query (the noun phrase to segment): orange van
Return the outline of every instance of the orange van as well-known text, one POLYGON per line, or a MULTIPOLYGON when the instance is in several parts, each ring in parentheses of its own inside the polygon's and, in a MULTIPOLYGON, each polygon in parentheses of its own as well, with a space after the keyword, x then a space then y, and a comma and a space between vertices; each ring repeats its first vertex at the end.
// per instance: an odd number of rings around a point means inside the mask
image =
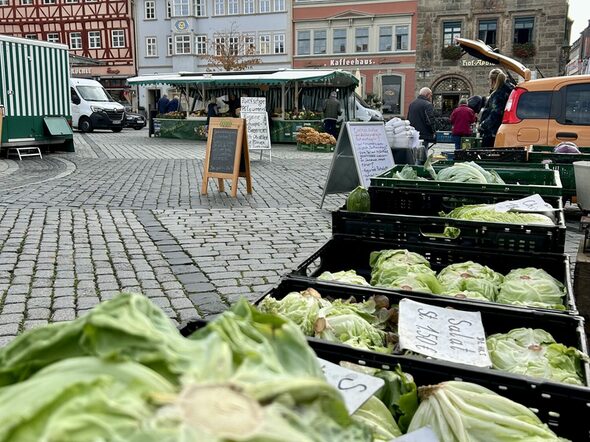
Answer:
POLYGON ((563 76, 531 80, 531 71, 518 61, 498 53, 481 41, 458 38, 457 42, 466 52, 475 57, 498 65, 519 75, 525 79, 516 85, 507 102, 501 126, 496 134, 495 147, 514 147, 530 145, 538 145, 555 146, 564 141, 570 141, 581 147, 590 147, 590 75, 563 76))

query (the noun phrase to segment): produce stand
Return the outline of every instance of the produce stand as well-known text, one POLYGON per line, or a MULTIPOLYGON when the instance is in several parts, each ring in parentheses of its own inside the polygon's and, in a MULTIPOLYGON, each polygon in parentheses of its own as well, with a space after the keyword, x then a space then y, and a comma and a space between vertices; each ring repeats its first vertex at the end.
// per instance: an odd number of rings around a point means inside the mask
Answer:
POLYGON ((167 138, 198 139, 205 139, 201 126, 206 125, 206 115, 202 106, 213 98, 230 95, 266 98, 267 110, 271 119, 270 124, 271 141, 281 143, 295 143, 295 137, 299 128, 307 126, 320 130, 323 126, 320 113, 324 102, 332 91, 337 90, 339 99, 343 102, 344 118, 352 121, 355 116, 355 104, 354 91, 358 84, 358 79, 350 73, 342 70, 288 69, 279 70, 202 73, 182 73, 135 77, 128 80, 129 84, 146 86, 169 85, 181 90, 190 102, 190 107, 186 113, 188 118, 169 121, 165 119, 156 119, 161 123, 159 136, 167 138))

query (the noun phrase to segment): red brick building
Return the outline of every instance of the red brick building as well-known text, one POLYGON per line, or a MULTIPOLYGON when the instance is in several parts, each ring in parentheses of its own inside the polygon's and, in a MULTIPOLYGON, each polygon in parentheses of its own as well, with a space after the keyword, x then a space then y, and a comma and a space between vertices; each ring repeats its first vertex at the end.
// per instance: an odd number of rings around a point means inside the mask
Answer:
POLYGON ((407 115, 407 108, 414 97, 415 81, 416 15, 417 1, 394 1, 372 0, 361 1, 331 0, 293 0, 293 67, 298 68, 324 67, 347 70, 361 78, 361 87, 360 94, 364 98, 373 96, 383 104, 382 111, 390 115, 407 115))
POLYGON ((130 0, 2 0, 0 4, 0 34, 67 44, 70 48, 70 54, 80 56, 71 61, 71 76, 76 77, 93 78, 98 80, 118 99, 129 89, 125 87, 126 78, 135 76, 133 23, 130 0), (77 64, 82 57, 94 61, 88 64, 77 64))

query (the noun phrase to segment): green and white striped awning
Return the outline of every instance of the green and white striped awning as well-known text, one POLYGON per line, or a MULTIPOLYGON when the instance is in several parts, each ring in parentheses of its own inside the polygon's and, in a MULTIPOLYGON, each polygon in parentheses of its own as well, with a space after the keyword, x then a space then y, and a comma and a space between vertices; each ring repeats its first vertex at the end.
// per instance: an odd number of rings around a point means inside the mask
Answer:
POLYGON ((319 85, 323 83, 327 86, 347 88, 358 86, 358 80, 352 73, 341 70, 291 69, 282 69, 273 71, 216 72, 212 73, 188 73, 166 74, 147 76, 139 76, 128 79, 128 83, 132 85, 155 85, 162 84, 174 86, 179 85, 202 85, 208 88, 213 88, 239 86, 258 86, 262 85, 277 86, 291 84, 296 82, 300 84, 312 84, 319 85))

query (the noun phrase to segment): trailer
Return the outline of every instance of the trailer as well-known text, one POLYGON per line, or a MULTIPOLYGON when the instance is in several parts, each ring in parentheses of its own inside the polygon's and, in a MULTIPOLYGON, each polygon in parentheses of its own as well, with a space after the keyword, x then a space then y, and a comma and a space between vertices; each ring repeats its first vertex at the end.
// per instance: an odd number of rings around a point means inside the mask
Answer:
POLYGON ((37 150, 41 147, 74 152, 73 133, 71 127, 71 119, 68 48, 66 45, 0 35, 0 104, 3 108, 3 120, 0 124, 0 151, 9 153, 32 147, 37 150))

